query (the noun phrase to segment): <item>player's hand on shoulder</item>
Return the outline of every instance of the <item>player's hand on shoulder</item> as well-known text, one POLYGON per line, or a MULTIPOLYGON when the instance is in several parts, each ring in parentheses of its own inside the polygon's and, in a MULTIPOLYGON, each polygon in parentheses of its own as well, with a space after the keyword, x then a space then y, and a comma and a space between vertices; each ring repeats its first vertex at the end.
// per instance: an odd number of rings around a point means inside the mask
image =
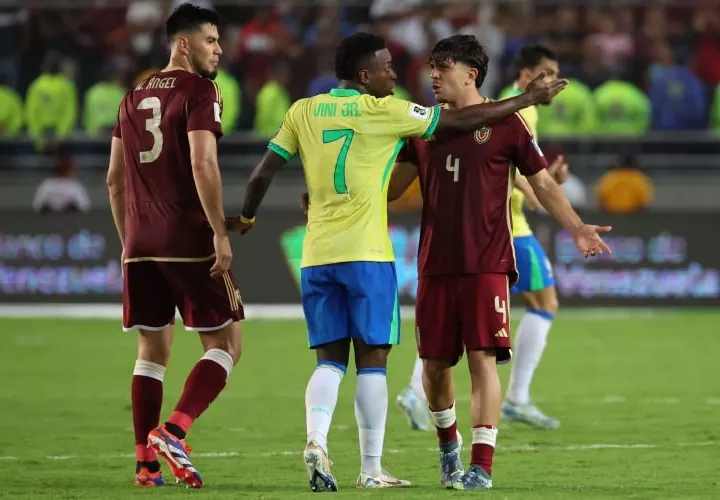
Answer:
POLYGON ((309 208, 310 201, 309 200, 309 194, 306 192, 301 195, 301 199, 300 206, 302 210, 304 215, 307 217, 309 208))
POLYGON ((218 278, 230 270, 232 259, 232 252, 229 237, 226 233, 225 235, 214 235, 213 242, 215 253, 215 261, 209 272, 213 278, 218 278))
POLYGON ((549 102, 569 84, 568 80, 564 79, 558 79, 548 82, 545 81, 545 72, 541 72, 538 76, 527 85, 525 92, 529 97, 533 105, 545 103, 549 102))
POLYGON ((601 239, 601 234, 607 233, 612 230, 612 226, 600 226, 585 224, 576 230, 573 237, 577 247, 586 258, 592 256, 599 255, 605 253, 611 254, 612 252, 609 246, 601 239))

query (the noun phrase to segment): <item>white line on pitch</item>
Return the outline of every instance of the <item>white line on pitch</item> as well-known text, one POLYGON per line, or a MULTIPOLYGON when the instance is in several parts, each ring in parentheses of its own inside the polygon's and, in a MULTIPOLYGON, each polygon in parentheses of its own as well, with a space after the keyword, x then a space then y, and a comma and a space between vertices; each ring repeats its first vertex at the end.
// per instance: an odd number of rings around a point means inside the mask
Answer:
MULTIPOLYGON (((613 449, 620 450, 655 449, 682 447, 704 447, 720 445, 720 441, 702 441, 704 442, 670 443, 662 444, 640 443, 616 444, 604 443, 579 444, 560 446, 522 444, 518 445, 498 446, 498 451, 509 452, 580 451, 613 449)), ((301 450, 288 450, 257 453, 246 453, 233 451, 223 452, 201 452, 193 453, 192 457, 205 458, 234 458, 238 457, 249 458, 265 458, 283 456, 298 456, 302 454, 301 450)), ((46 456, 46 460, 107 459, 131 459, 136 456, 130 452, 120 454, 114 454, 87 456, 59 455, 46 456)), ((10 461, 23 460, 19 456, 0 456, 0 461, 10 461)), ((392 449, 386 449, 385 454, 399 454, 408 450, 392 449)), ((437 448, 426 448, 430 452, 436 452, 437 448)))

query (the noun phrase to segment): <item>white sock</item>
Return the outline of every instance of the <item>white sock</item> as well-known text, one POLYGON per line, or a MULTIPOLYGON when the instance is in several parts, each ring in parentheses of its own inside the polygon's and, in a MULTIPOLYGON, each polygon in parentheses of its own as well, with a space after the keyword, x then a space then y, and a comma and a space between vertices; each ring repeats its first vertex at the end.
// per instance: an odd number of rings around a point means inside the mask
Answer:
POLYGON ((472 444, 483 444, 491 446, 494 448, 496 447, 496 442, 498 433, 498 429, 495 427, 490 428, 484 427, 474 427, 472 430, 472 444))
POLYGON ((152 378, 161 382, 163 382, 166 369, 165 366, 146 360, 136 360, 136 361, 133 373, 134 376, 142 376, 152 378))
POLYGON ((204 356, 201 358, 203 359, 215 362, 219 365, 226 371, 227 377, 230 375, 234 366, 234 362, 232 356, 228 352, 218 348, 212 348, 205 352, 204 356))
POLYGON ((358 369, 355 403, 355 414, 358 426, 360 447, 362 459, 361 466, 361 472, 371 475, 381 474, 382 469, 381 462, 388 405, 388 393, 386 372, 384 368, 358 369))
POLYGON ((424 390, 423 381, 423 361, 418 357, 415 362, 413 369, 412 375, 410 381, 410 386, 414 391, 423 401, 427 400, 424 390))
POLYGON ((328 450, 327 440, 333 414, 338 398, 339 387, 345 372, 346 366, 337 363, 327 362, 320 362, 314 371, 308 383, 305 394, 306 416, 307 442, 315 441, 327 454, 328 450))
POLYGON ((530 387, 535 370, 538 366, 547 342, 548 334, 552 324, 553 315, 547 312, 528 308, 521 318, 516 331, 515 345, 512 368, 506 398, 512 402, 518 404, 528 404, 530 400, 530 387))
POLYGON ((430 412, 434 425, 438 428, 442 429, 446 429, 452 426, 456 421, 455 401, 449 409, 436 412, 432 411, 430 412))

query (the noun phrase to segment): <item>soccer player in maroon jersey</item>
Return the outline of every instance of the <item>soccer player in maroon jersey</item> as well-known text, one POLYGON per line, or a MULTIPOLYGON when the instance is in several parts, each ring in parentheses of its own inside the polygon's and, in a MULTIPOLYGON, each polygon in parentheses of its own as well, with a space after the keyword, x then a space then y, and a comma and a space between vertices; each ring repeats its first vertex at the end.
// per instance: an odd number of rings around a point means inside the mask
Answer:
MULTIPOLYGON (((509 302, 509 288, 517 279, 513 246, 509 203, 513 183, 514 165, 527 177, 541 203, 573 236, 579 249, 587 256, 610 250, 599 236, 611 228, 585 225, 569 204, 563 192, 547 171, 547 163, 531 132, 518 113, 492 126, 461 135, 437 134, 427 142, 414 139, 408 142, 393 172, 388 195, 389 200, 397 199, 419 175, 423 206, 418 263, 419 279, 416 309, 416 333, 420 356, 424 361, 423 383, 440 444, 442 481, 445 486, 458 489, 486 489, 492 487, 491 473, 502 395, 496 364, 508 362, 511 357, 509 302), (459 360, 466 351, 471 379, 472 447, 470 468, 465 473, 460 458, 455 411, 455 397, 451 369, 459 360)), ((450 109, 462 108, 487 101, 478 92, 487 72, 488 60, 486 52, 473 35, 458 35, 439 41, 431 52, 432 83, 436 99, 450 109)))
POLYGON ((108 178, 112 213, 123 248, 123 329, 138 331, 139 348, 132 381, 132 407, 137 459, 136 486, 163 486, 157 454, 167 462, 176 478, 195 488, 203 487, 201 477, 190 461, 184 439, 191 425, 209 406, 225 387, 226 380, 241 355, 241 333, 238 321, 244 318, 240 293, 230 270, 232 252, 224 221, 221 180, 217 157, 217 140, 222 136, 220 91, 214 81, 221 50, 218 41, 218 18, 216 12, 184 3, 172 13, 165 25, 172 55, 165 70, 150 76, 127 94, 122 102, 112 140, 108 178), (176 307, 181 314, 186 330, 198 331, 205 354, 190 373, 179 401, 165 424, 159 426, 165 368, 169 359, 176 307))

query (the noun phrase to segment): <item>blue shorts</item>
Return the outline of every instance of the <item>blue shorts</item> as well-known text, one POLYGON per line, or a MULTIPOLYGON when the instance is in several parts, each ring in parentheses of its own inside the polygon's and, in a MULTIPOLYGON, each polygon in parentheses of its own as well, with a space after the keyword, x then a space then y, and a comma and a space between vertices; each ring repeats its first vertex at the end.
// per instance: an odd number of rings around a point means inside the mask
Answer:
POLYGON ((518 282, 512 287, 511 292, 516 293, 534 291, 538 291, 555 285, 553 274, 552 266, 544 250, 534 235, 515 237, 513 241, 519 278, 518 282))
POLYGON ((347 262, 307 267, 301 269, 301 290, 303 307, 308 329, 308 338, 310 348, 345 339, 359 339, 370 345, 397 345, 400 339, 400 319, 396 270, 394 262, 347 262))

